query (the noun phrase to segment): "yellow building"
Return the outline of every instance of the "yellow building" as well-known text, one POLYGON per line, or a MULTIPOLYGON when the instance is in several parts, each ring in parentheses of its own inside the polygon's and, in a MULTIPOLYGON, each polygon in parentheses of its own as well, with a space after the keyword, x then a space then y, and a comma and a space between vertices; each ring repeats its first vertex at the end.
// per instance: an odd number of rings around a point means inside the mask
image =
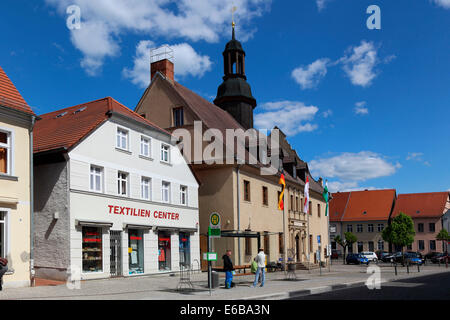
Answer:
POLYGON ((32 159, 30 150, 33 124, 36 116, 0 66, 0 256, 8 258, 8 270, 3 279, 3 287, 21 287, 30 285, 31 244, 30 240, 31 224, 31 210, 32 200, 31 189, 32 159))

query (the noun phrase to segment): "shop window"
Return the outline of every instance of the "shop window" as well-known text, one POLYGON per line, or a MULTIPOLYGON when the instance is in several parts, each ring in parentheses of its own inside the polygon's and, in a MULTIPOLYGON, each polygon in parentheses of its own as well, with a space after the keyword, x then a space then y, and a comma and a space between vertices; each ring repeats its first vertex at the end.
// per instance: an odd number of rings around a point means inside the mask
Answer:
POLYGON ((11 134, 8 132, 0 131, 0 174, 5 174, 10 175, 11 173, 11 140, 11 134))
POLYGON ((358 242, 357 245, 358 249, 358 253, 361 253, 363 250, 363 242, 358 242))
POLYGON ((247 238, 249 237, 245 238, 245 255, 252 255, 252 238, 247 238))
POLYGON ((83 257, 82 262, 82 268, 83 272, 102 272, 103 268, 102 249, 102 229, 94 227, 82 227, 82 253, 83 257))
POLYGON ((268 206, 268 188, 264 186, 262 188, 262 193, 263 205, 268 206))
POLYGON ((135 230, 129 229, 128 232, 129 243, 128 247, 129 257, 129 274, 140 274, 144 273, 144 257, 143 234, 143 230, 135 230))
POLYGON ((170 203, 170 183, 168 182, 163 181, 162 184, 162 202, 169 203, 170 203))
POLYGON ((6 223, 6 212, 0 212, 0 257, 6 257, 7 253, 6 246, 7 241, 6 236, 6 232, 7 228, 6 223))
POLYGON ((190 251, 190 236, 188 233, 180 232, 179 235, 179 248, 180 266, 182 266, 186 268, 190 268, 191 264, 190 251))
POLYGON ((143 136, 141 136, 140 153, 141 156, 150 158, 149 157, 151 156, 151 139, 143 136))
POLYGON ((160 231, 158 235, 158 256, 159 270, 162 271, 170 271, 171 269, 171 246, 170 233, 160 231))
POLYGON ((166 163, 170 163, 170 146, 165 144, 161 144, 161 161, 166 163))
POLYGON ((180 186, 180 204, 183 205, 187 205, 188 203, 188 187, 186 186, 180 186))
POLYGON ((90 190, 93 191, 98 192, 102 192, 103 190, 103 168, 95 166, 91 166, 90 171, 90 190))
POLYGON ((246 201, 250 201, 250 182, 246 180, 244 180, 244 200, 246 201))
POLYGON ((142 177, 141 182, 141 198, 145 200, 151 200, 151 179, 146 177, 142 177))
POLYGON ((181 107, 179 108, 174 108, 173 111, 173 115, 174 127, 184 126, 184 115, 183 108, 181 107))
POLYGON ((265 254, 269 254, 270 250, 270 240, 269 235, 265 235, 264 238, 264 250, 265 254))
POLYGON ((128 194, 128 173, 122 172, 118 172, 118 182, 117 180, 118 186, 118 195, 125 196, 129 195, 128 194))
POLYGON ((124 150, 128 150, 128 140, 129 132, 126 130, 121 128, 117 128, 116 139, 116 147, 124 150))

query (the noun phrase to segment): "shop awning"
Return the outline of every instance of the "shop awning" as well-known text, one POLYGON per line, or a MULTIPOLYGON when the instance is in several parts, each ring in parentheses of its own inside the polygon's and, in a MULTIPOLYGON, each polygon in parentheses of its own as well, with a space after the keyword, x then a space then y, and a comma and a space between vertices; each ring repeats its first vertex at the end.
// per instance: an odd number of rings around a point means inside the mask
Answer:
POLYGON ((149 230, 153 228, 152 226, 148 225, 131 224, 124 224, 124 229, 142 229, 149 230))
POLYGON ((82 220, 75 220, 75 224, 78 225, 82 226, 86 226, 105 227, 109 227, 109 228, 113 226, 113 223, 109 222, 100 221, 82 220))

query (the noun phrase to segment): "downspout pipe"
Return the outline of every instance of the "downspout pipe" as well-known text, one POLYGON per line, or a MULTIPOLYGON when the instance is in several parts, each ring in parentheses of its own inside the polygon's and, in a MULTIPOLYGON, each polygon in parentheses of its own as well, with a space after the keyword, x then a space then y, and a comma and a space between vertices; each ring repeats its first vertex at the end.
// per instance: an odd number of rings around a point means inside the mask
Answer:
POLYGON ((35 283, 34 257, 34 165, 33 156, 34 158, 33 149, 34 139, 33 135, 33 131, 36 120, 36 116, 32 116, 30 132, 30 158, 29 156, 30 162, 30 286, 34 287, 35 283))
MULTIPOLYGON (((236 168, 237 178, 237 231, 240 232, 240 167, 243 165, 238 164, 236 168)), ((241 253, 240 238, 238 238, 238 265, 241 265, 241 253)))

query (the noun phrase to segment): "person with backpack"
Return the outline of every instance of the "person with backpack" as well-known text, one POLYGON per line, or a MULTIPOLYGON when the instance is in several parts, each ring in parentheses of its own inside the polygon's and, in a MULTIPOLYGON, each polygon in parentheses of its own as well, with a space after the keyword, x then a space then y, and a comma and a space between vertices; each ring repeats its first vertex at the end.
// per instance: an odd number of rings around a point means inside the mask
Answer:
POLYGON ((255 280, 252 286, 252 287, 256 287, 257 286, 260 274, 261 274, 261 283, 260 287, 264 287, 265 281, 265 271, 266 263, 265 265, 266 256, 263 249, 261 248, 260 247, 258 255, 254 258, 257 264, 257 270, 255 276, 255 280))
POLYGON ((7 271, 8 270, 7 263, 8 265, 8 260, 4 258, 0 257, 0 291, 2 290, 3 276, 7 271))

